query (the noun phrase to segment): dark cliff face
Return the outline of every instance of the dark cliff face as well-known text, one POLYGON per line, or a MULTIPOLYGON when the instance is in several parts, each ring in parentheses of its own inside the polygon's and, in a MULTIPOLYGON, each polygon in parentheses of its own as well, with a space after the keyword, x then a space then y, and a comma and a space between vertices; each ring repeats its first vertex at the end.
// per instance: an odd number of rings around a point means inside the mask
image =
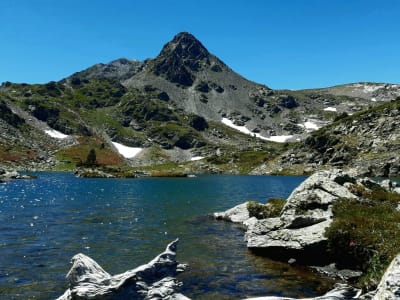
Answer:
POLYGON ((185 86, 191 86, 196 78, 193 72, 198 72, 205 65, 210 65, 210 61, 209 58, 210 54, 206 48, 191 34, 184 32, 177 35, 168 43, 164 46, 157 58, 153 60, 151 68, 155 75, 159 76, 163 76, 170 81, 185 86))

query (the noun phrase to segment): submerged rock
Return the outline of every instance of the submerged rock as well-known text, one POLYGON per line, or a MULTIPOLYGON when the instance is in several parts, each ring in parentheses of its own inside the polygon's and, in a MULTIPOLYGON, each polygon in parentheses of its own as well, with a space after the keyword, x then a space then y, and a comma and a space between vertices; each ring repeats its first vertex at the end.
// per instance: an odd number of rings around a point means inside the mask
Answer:
MULTIPOLYGON (((307 300, 338 300, 357 299, 361 293, 361 290, 358 289, 350 286, 346 284, 336 284, 333 290, 329 291, 325 295, 313 298, 307 298, 307 300)), ((267 297, 263 297, 249 298, 245 300, 295 300, 296 298, 281 297, 271 296, 265 296, 267 297)))
POLYGON ((132 299, 156 299, 181 300, 190 299, 177 292, 181 284, 176 278, 177 273, 183 271, 185 266, 177 263, 176 259, 177 239, 167 246, 166 250, 148 263, 128 271, 124 273, 112 276, 105 271, 102 267, 89 257, 83 254, 77 254, 72 259, 73 266, 66 276, 69 286, 65 293, 56 300, 79 300, 90 299, 103 300, 132 299))

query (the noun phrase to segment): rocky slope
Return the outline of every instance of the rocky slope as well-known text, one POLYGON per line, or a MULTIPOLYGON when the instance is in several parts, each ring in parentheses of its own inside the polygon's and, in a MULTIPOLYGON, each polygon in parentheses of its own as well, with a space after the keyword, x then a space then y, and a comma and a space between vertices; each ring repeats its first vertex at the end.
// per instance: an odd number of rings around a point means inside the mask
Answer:
POLYGON ((33 167, 44 168, 56 162, 69 161, 73 164, 84 159, 89 147, 95 148, 100 155, 100 164, 127 164, 137 166, 160 164, 172 162, 181 163, 204 157, 211 158, 201 164, 194 164, 195 171, 213 170, 218 171, 248 172, 250 167, 241 163, 241 158, 235 157, 236 153, 255 152, 261 153, 251 167, 273 158, 282 151, 281 146, 271 144, 266 140, 283 141, 304 140, 312 131, 330 123, 343 113, 355 113, 400 95, 400 86, 389 84, 359 83, 322 89, 301 91, 277 90, 249 81, 233 71, 217 57, 209 52, 193 35, 185 32, 178 34, 164 46, 157 58, 140 61, 118 59, 107 64, 97 64, 60 81, 43 84, 17 84, 6 82, 0 87, 0 124, 3 128, 0 142, 0 158, 2 162, 24 166, 27 160, 33 162, 33 167), (136 156, 123 156, 115 143, 128 147, 144 149, 136 156))
POLYGON ((339 167, 355 168, 359 174, 370 176, 400 176, 400 160, 398 154, 400 150, 400 98, 397 99, 380 105, 365 111, 360 112, 350 116, 345 116, 313 133, 301 143, 288 151, 275 161, 257 168, 253 173, 258 174, 287 172, 302 173, 312 172, 320 168, 339 167))

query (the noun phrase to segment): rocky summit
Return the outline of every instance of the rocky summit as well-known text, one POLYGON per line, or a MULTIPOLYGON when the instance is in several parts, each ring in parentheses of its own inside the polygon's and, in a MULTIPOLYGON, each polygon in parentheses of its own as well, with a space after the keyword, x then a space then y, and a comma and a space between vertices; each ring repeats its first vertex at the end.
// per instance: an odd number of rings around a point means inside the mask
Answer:
POLYGON ((35 169, 72 169, 84 163, 90 150, 96 150, 96 166, 110 166, 119 168, 127 165, 137 168, 174 163, 172 173, 252 173, 256 174, 275 173, 308 173, 325 165, 348 166, 369 157, 371 162, 365 172, 387 175, 398 175, 398 163, 391 153, 397 151, 397 108, 393 105, 381 110, 376 109, 400 96, 400 85, 380 83, 357 83, 313 90, 275 90, 265 85, 253 82, 238 74, 212 53, 192 34, 182 31, 165 44, 157 57, 140 61, 121 58, 108 63, 99 63, 57 82, 53 81, 43 84, 21 84, 5 82, 0 87, 0 161, 3 168, 35 169), (358 117, 368 109, 370 116, 358 117), (386 154, 382 161, 382 152, 386 154), (372 151, 372 158, 367 156, 372 151))

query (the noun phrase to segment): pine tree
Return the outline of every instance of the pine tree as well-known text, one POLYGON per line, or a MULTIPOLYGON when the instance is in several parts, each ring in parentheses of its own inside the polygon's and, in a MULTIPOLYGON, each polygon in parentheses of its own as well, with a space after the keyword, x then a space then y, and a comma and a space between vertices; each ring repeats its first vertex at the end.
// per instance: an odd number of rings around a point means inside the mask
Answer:
POLYGON ((88 166, 93 166, 97 165, 97 161, 95 149, 91 149, 88 154, 87 157, 85 164, 88 166))

